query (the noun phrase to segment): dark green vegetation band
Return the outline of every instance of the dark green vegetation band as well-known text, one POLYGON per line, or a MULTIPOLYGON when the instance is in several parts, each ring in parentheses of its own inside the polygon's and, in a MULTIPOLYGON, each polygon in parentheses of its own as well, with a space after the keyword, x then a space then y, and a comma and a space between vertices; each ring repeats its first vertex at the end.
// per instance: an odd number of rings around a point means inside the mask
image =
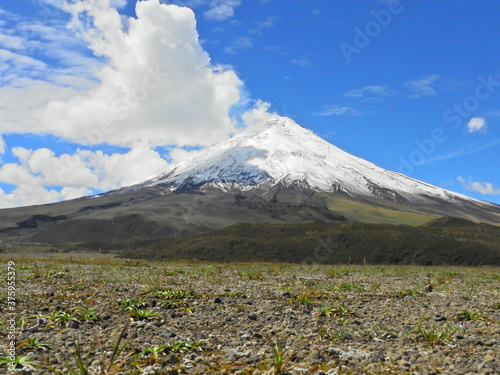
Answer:
POLYGON ((477 224, 463 219, 441 218, 417 227, 383 224, 341 223, 320 223, 312 222, 294 225, 270 224, 240 224, 188 238, 176 238, 164 240, 138 250, 131 250, 124 252, 123 257, 162 260, 187 260, 191 259, 221 262, 253 262, 258 261, 273 262, 338 264, 343 263, 445 265, 500 265, 500 227, 487 224, 477 224))

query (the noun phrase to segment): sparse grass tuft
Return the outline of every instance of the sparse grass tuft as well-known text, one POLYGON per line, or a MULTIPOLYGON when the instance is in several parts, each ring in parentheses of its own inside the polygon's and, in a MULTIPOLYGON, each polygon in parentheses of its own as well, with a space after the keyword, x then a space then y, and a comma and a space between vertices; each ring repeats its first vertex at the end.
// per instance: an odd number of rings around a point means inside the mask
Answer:
POLYGON ((417 338, 421 338, 425 341, 431 344, 440 344, 448 342, 453 336, 459 332, 461 328, 450 323, 449 323, 444 326, 440 326, 434 323, 429 325, 424 325, 423 323, 426 318, 425 314, 418 322, 414 332, 417 336, 417 338))
POLYGON ((483 316, 477 311, 473 311, 463 310, 457 317, 459 321, 470 321, 479 319, 483 319, 483 316))
POLYGON ((325 316, 329 317, 333 316, 337 316, 341 318, 347 318, 353 315, 354 314, 347 305, 343 304, 337 306, 329 304, 324 306, 319 309, 317 314, 315 315, 318 316, 325 316))

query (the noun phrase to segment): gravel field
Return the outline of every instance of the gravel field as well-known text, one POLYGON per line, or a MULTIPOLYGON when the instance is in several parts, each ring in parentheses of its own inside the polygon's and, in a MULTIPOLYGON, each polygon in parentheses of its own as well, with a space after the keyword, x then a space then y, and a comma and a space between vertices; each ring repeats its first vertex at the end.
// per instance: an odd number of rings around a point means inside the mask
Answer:
POLYGON ((3 341, 0 373, 8 373, 9 313, 15 312, 16 368, 9 373, 31 374, 318 374, 500 374, 500 275, 498 267, 480 267, 476 268, 350 265, 339 266, 270 264, 157 263, 100 256, 69 254, 51 256, 3 253, 2 258, 3 268, 0 329, 3 341), (7 261, 14 261, 16 303, 12 311, 8 304, 7 261))

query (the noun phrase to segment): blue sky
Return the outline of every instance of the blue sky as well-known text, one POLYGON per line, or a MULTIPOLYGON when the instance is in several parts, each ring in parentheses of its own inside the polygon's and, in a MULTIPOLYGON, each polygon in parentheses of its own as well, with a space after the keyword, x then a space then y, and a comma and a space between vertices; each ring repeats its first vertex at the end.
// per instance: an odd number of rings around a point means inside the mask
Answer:
POLYGON ((453 191, 500 204, 500 69, 500 23, 500 4, 496 1, 347 1, 209 0, 161 1, 190 7, 194 13, 147 0, 137 4, 132 0, 69 2, 59 0, 4 1, 0 7, 0 81, 0 207, 45 203, 99 192, 140 181, 187 157, 190 151, 229 138, 242 113, 252 114, 255 121, 265 118, 267 111, 288 116, 342 149, 380 166, 453 191))

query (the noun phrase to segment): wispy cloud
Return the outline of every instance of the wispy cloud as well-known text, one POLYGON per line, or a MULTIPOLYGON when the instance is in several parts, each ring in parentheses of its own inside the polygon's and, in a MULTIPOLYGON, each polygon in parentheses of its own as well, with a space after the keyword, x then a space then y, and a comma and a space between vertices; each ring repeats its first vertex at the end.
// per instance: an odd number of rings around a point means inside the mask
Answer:
POLYGON ((348 91, 343 95, 350 98, 361 99, 369 97, 386 97, 391 96, 395 93, 388 86, 382 85, 384 86, 374 85, 370 85, 364 87, 360 89, 356 89, 348 91))
POLYGON ((471 119, 467 125, 467 129, 469 133, 474 133, 478 132, 481 133, 485 133, 487 129, 487 126, 485 118, 475 117, 471 119))
MULTIPOLYGON (((13 87, 24 85, 26 81, 39 80, 47 82, 59 83, 65 81, 64 85, 70 85, 74 82, 77 87, 89 87, 95 80, 94 74, 97 67, 102 63, 101 59, 93 55, 81 38, 67 28, 67 22, 63 20, 66 15, 62 10, 45 5, 44 14, 46 18, 24 18, 5 12, 1 16, 5 19, 0 29, 0 56, 2 76, 0 86, 9 85, 13 87), (72 76, 76 79, 67 79, 72 76)), ((55 6, 63 4, 53 4, 55 6)))
POLYGON ((263 30, 266 29, 273 27, 275 22, 277 18, 272 16, 270 16, 264 21, 257 21, 255 27, 249 30, 250 35, 251 34, 260 35, 260 37, 263 33, 263 30))
POLYGON ((409 96, 415 98, 425 96, 432 96, 438 94, 433 86, 433 83, 442 77, 438 75, 430 75, 417 79, 406 82, 404 86, 410 91, 409 96))
POLYGON ((204 16, 209 19, 219 20, 220 21, 228 19, 234 17, 235 12, 234 9, 242 3, 240 1, 232 0, 226 0, 224 1, 213 1, 214 6, 204 13, 204 16))
POLYGON ((280 45, 270 45, 272 46, 268 46, 264 48, 265 50, 276 51, 280 51, 284 48, 280 45))
POLYGON ((226 47, 224 50, 225 53, 234 54, 239 50, 243 50, 248 49, 253 47, 253 39, 250 37, 243 36, 237 38, 232 42, 230 46, 226 47))
POLYGON ((296 65, 302 66, 303 67, 307 66, 311 64, 311 60, 305 57, 301 57, 301 58, 292 59, 291 62, 292 63, 296 65))
POLYGON ((315 112, 314 115, 319 116, 360 116, 364 114, 364 112, 351 106, 335 105, 327 105, 329 106, 325 106, 323 110, 318 112, 315 112))
POLYGON ((477 192, 484 195, 500 195, 500 188, 493 186, 493 184, 488 182, 478 182, 473 180, 471 176, 464 178, 460 176, 456 179, 463 185, 466 190, 477 192))
POLYGON ((422 164, 426 164, 438 161, 448 160, 460 157, 466 155, 470 155, 490 148, 495 147, 500 145, 500 138, 498 138, 486 143, 487 144, 480 145, 476 142, 468 145, 458 150, 449 153, 445 155, 436 156, 436 157, 425 160, 422 164))

